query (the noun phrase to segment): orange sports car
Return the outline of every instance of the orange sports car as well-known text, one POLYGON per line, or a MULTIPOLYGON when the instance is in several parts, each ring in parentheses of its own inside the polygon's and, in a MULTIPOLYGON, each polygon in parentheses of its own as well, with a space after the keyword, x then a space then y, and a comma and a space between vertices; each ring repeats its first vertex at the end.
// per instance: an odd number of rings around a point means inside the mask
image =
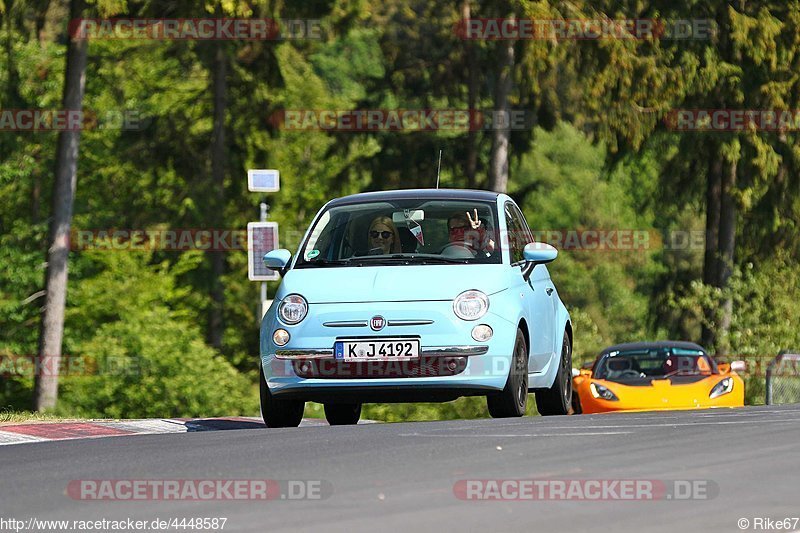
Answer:
POLYGON ((728 364, 717 363, 700 345, 687 342, 663 341, 621 344, 609 347, 602 351, 590 368, 573 369, 573 408, 576 413, 599 413, 603 412, 686 409, 744 406, 744 381, 728 364))

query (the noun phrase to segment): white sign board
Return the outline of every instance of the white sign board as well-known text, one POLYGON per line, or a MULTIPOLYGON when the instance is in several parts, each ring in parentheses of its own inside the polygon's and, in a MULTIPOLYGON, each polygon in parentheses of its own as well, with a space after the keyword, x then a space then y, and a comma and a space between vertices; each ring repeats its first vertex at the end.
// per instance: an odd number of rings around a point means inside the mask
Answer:
POLYGON ((263 256, 268 252, 278 248, 278 224, 275 222, 251 222, 247 224, 248 262, 248 278, 252 281, 271 281, 280 279, 278 272, 267 268, 263 263, 263 256))
POLYGON ((248 190, 254 192, 277 192, 280 187, 280 175, 279 170, 271 169, 248 169, 248 190))

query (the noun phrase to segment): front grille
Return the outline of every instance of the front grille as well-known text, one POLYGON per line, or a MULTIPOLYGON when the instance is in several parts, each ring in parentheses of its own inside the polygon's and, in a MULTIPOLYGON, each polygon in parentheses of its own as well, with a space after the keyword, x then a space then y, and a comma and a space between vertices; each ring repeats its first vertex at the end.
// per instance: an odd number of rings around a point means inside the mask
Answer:
POLYGON ((329 379, 363 379, 429 377, 451 376, 459 374, 465 370, 467 363, 467 357, 422 357, 418 359, 402 361, 370 361, 348 362, 330 359, 324 360, 296 360, 292 362, 294 371, 299 377, 306 378, 329 379))

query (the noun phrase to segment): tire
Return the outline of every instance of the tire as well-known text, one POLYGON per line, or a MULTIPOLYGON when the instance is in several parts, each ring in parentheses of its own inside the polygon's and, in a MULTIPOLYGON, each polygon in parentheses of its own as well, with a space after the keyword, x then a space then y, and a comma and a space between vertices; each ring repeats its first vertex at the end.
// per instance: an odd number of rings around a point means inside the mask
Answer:
POLYGON ((572 353, 571 344, 568 336, 565 330, 562 345, 561 356, 559 360, 559 366, 554 383, 549 389, 540 390, 535 393, 536 397, 537 409, 540 415, 546 416, 557 415, 565 415, 569 414, 572 408, 572 399, 573 393, 571 369, 572 367, 572 353))
POLYGON ((270 392, 265 380, 263 368, 260 368, 260 394, 261 414, 266 426, 270 428, 298 427, 303 417, 305 402, 301 400, 283 400, 275 399, 270 392))
POLYGON ((362 407, 361 403, 350 404, 328 403, 324 403, 324 410, 326 419, 331 426, 340 425, 356 425, 360 418, 362 407))
POLYGON ((528 351, 524 335, 521 330, 517 330, 511 368, 503 391, 487 395, 487 406, 490 414, 493 418, 522 417, 526 412, 528 397, 528 351))

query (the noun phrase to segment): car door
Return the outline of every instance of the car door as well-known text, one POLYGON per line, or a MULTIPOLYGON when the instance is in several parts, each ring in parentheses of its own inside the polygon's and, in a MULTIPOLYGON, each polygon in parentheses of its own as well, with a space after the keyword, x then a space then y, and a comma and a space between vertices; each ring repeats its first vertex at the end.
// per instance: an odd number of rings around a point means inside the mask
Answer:
MULTIPOLYGON (((554 326, 555 318, 554 289, 546 265, 536 265, 524 286, 528 288, 523 291, 528 317, 528 323, 530 336, 529 361, 529 372, 538 372, 544 370, 551 358, 554 348, 554 326)), ((510 233, 509 240, 511 248, 512 262, 524 265, 523 249, 526 244, 534 241, 533 236, 522 213, 514 203, 508 202, 505 207, 508 228, 510 233)), ((520 277, 522 277, 522 269, 520 265, 520 277)))

